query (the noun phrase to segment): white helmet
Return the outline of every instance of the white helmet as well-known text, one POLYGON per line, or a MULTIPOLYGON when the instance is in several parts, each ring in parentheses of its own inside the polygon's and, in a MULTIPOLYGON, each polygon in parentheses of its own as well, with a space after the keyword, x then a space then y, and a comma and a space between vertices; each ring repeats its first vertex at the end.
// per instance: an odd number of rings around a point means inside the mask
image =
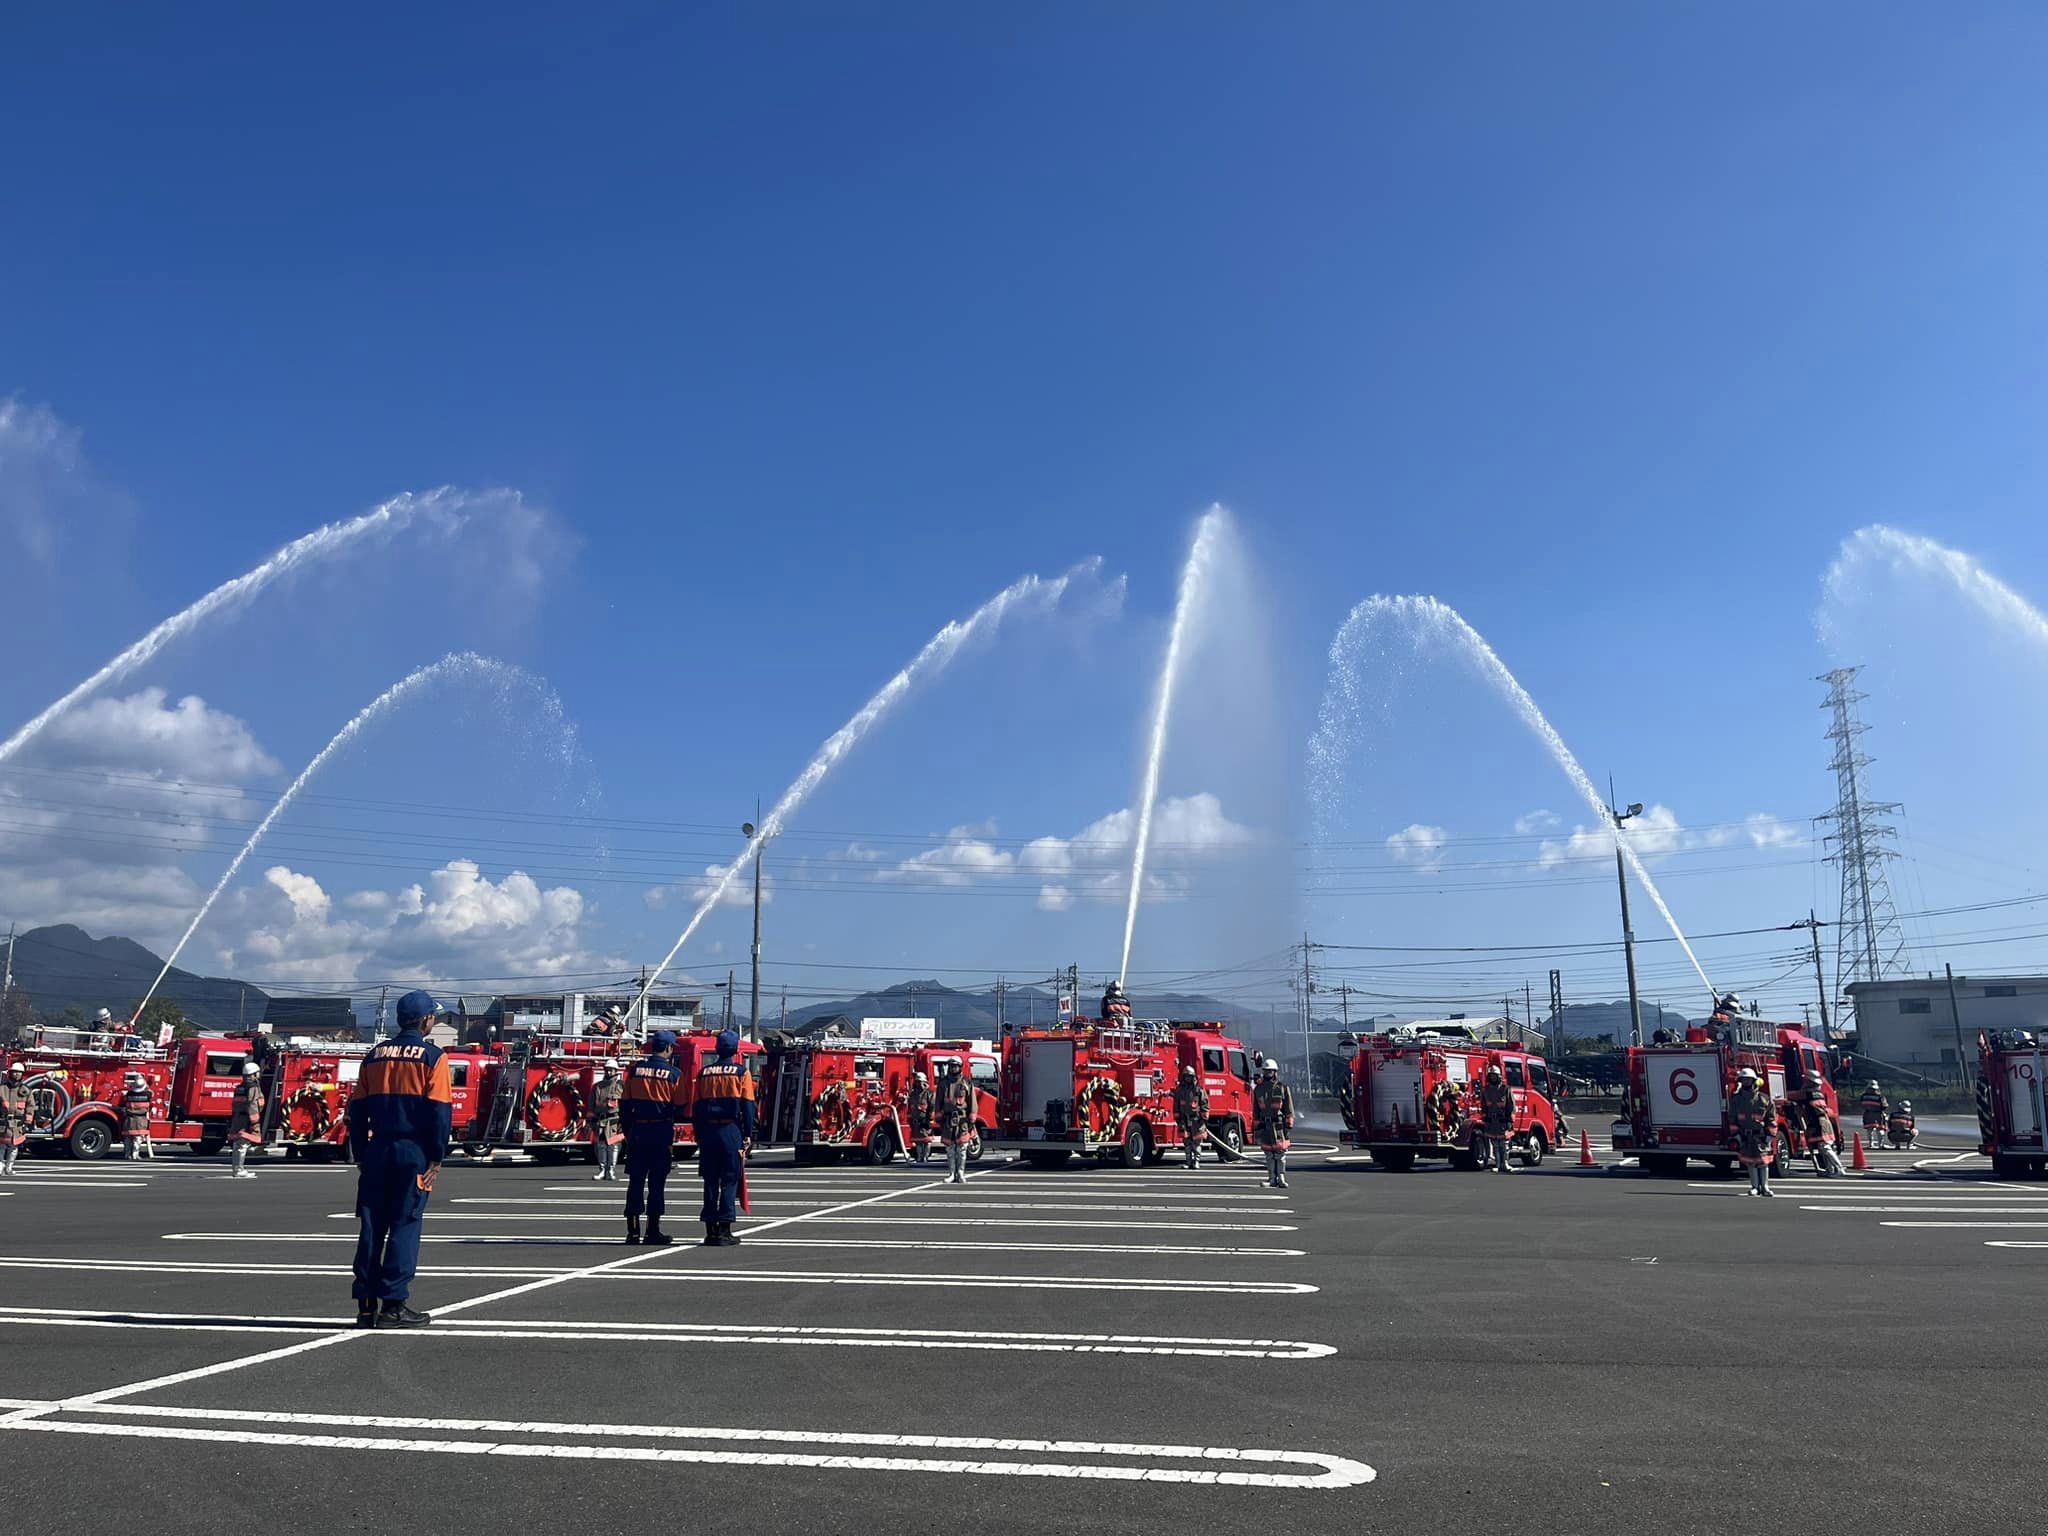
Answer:
POLYGON ((104 1006, 97 1010, 93 1022, 97 1024, 104 1024, 113 1022, 110 1010, 104 1006))
POLYGON ((1750 1067, 1742 1067, 1738 1073, 1738 1079, 1742 1081, 1756 1081, 1759 1075, 1750 1067))
POLYGON ((253 1059, 247 1059, 243 1064, 241 1070, 244 1075, 254 1075, 260 1072, 260 1065, 253 1059))
POLYGON ((1910 1100, 1901 1100, 1901 1109, 1905 1111, 1911 1111, 1912 1106, 1910 1100))

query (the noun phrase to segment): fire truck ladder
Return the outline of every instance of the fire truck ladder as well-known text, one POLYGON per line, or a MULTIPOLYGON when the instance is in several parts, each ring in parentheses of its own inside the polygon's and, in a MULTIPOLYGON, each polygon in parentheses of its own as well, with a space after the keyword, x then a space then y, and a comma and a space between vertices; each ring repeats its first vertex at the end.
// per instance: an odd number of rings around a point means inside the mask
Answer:
POLYGON ((524 1038, 515 1038, 505 1043, 494 1092, 482 1139, 490 1148, 512 1140, 512 1131, 524 1106, 527 1073, 531 1055, 531 1042, 524 1038))

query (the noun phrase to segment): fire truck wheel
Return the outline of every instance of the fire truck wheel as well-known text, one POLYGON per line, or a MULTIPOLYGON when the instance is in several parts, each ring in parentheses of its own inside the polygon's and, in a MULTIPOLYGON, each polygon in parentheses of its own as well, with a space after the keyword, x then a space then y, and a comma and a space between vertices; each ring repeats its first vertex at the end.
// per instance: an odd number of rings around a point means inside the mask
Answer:
POLYGON ((559 1147, 538 1147, 530 1146, 528 1150, 533 1162, 538 1165, 557 1166, 567 1164, 571 1156, 567 1150, 559 1147))
POLYGON ((1133 1119, 1126 1129, 1120 1145, 1119 1161, 1125 1168, 1139 1168, 1145 1163, 1151 1140, 1149 1129, 1142 1120, 1133 1119))
POLYGON ((205 1157, 216 1156, 226 1147, 225 1138, 209 1138, 202 1139, 194 1144, 192 1149, 195 1155, 205 1157))
POLYGON ((1777 1141, 1774 1164, 1770 1171, 1772 1177, 1781 1178, 1789 1176, 1793 1165, 1793 1153, 1789 1133, 1781 1130, 1777 1141))
POLYGON ((1475 1171, 1481 1166, 1478 1156, 1469 1150, 1457 1149, 1449 1153, 1448 1160, 1451 1167, 1457 1171, 1475 1171))
POLYGON ((1053 1169, 1065 1166, 1071 1158, 1071 1151, 1028 1151, 1023 1154, 1028 1165, 1037 1169, 1053 1169))
POLYGON ((1233 1161, 1241 1157, 1245 1139, 1242 1125, 1235 1119, 1224 1120, 1221 1130, 1216 1134, 1228 1150, 1228 1155, 1233 1161))
POLYGON ((971 1163, 978 1163, 983 1159, 985 1152, 985 1134, 978 1129, 968 1147, 967 1160, 971 1163))
POLYGON ((893 1129, 885 1124, 876 1129, 865 1145, 863 1152, 865 1162, 872 1166, 886 1165, 894 1160, 897 1150, 893 1129))
POLYGON ((1712 1171, 1717 1178, 1728 1178, 1734 1175, 1737 1163, 1731 1158, 1716 1158, 1709 1161, 1712 1171))
POLYGON ((1686 1160, 1683 1156, 1668 1154, 1644 1154, 1641 1159, 1642 1168, 1653 1176, 1665 1178, 1683 1177, 1686 1160))
POLYGON ((1417 1155, 1411 1150, 1401 1149, 1381 1149, 1370 1152, 1371 1159, 1376 1166, 1389 1171, 1406 1172, 1413 1170, 1417 1155))
POLYGON ((69 1135, 67 1143, 71 1156, 77 1160, 90 1161, 103 1158, 111 1148, 114 1140, 114 1129, 111 1122, 97 1117, 89 1117, 78 1122, 69 1135))
POLYGON ((1534 1168, 1540 1166, 1548 1151, 1547 1137, 1541 1126, 1533 1126, 1519 1154, 1520 1161, 1525 1168, 1534 1168))

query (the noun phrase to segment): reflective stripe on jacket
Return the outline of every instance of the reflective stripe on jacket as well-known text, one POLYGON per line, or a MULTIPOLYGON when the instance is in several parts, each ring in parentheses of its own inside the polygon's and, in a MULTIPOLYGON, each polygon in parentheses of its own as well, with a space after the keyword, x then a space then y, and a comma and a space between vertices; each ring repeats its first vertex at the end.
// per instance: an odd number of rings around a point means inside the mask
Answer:
POLYGON ((427 1041, 415 1027, 374 1046, 367 1055, 346 1110, 351 1150, 359 1162, 374 1143, 409 1143, 421 1149, 430 1165, 446 1159, 452 1131, 452 1068, 439 1047, 427 1041))
POLYGON ((737 1123, 744 1139, 753 1139, 756 1127, 756 1104, 753 1078, 745 1063, 736 1059, 719 1058, 701 1068, 697 1076, 691 1120, 701 1139, 708 1127, 737 1123))

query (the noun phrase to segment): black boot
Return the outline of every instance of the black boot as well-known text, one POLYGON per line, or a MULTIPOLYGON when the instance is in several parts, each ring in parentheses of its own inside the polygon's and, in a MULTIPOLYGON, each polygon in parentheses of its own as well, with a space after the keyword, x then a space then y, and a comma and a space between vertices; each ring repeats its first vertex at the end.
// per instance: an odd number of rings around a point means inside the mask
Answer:
POLYGON ((639 1245, 642 1240, 640 1224, 638 1218, 627 1218, 627 1234, 624 1242, 630 1246, 639 1245))
POLYGON ((378 1303, 374 1300, 365 1298, 357 1298, 357 1313, 355 1327, 360 1328, 374 1328, 377 1324, 378 1303))
POLYGON ((711 1221, 703 1222, 705 1234, 701 1246, 720 1246, 720 1228, 718 1223, 711 1221))
POLYGON ((732 1223, 728 1222, 721 1222, 720 1227, 722 1246, 739 1246, 742 1240, 734 1231, 732 1223))
POLYGON ((409 1328, 429 1325, 433 1320, 431 1315, 411 1309, 404 1301, 385 1301, 376 1325, 381 1328, 409 1328))
POLYGON ((667 1246, 673 1243, 673 1237, 661 1230, 658 1219, 651 1219, 643 1241, 645 1246, 667 1246))

